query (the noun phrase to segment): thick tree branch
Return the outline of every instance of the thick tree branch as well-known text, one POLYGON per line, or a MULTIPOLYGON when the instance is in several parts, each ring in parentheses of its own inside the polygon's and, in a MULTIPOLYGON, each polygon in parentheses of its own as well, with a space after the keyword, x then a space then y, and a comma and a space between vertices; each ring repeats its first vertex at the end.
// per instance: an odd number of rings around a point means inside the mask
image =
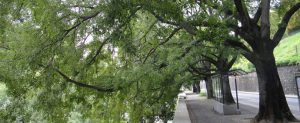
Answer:
POLYGON ((235 6, 239 15, 239 18, 243 27, 249 27, 250 25, 250 19, 247 9, 243 3, 243 1, 241 0, 234 0, 235 6))
POLYGON ((225 43, 224 41, 225 45, 228 45, 240 51, 245 52, 251 53, 251 50, 241 42, 240 41, 236 41, 228 39, 226 41, 225 39, 225 43))
POLYGON ((262 13, 261 18, 261 25, 260 34, 262 35, 260 35, 263 41, 268 41, 270 37, 270 15, 269 17, 270 11, 270 0, 262 0, 261 3, 262 6, 261 15, 262 13))
POLYGON ((78 27, 83 23, 88 20, 97 16, 100 12, 101 11, 98 11, 90 15, 84 16, 80 16, 79 18, 83 20, 79 21, 78 22, 78 23, 74 25, 70 28, 65 30, 66 32, 67 33, 68 33, 74 29, 78 27))
POLYGON ((189 72, 195 75, 200 75, 198 76, 204 75, 205 76, 209 76, 213 75, 213 74, 207 71, 203 72, 196 69, 198 68, 194 68, 193 66, 190 66, 188 69, 189 72))
POLYGON ((228 65, 226 69, 228 69, 229 70, 235 62, 237 58, 237 55, 234 55, 232 59, 228 62, 228 65))
POLYGON ((72 5, 67 7, 76 8, 83 8, 94 9, 95 7, 94 6, 82 5, 72 5))
POLYGON ((81 82, 71 79, 65 74, 58 69, 57 68, 53 68, 57 73, 63 77, 66 81, 74 84, 78 86, 88 88, 93 89, 100 92, 112 92, 117 91, 113 88, 105 88, 99 87, 92 85, 91 85, 81 82))
POLYGON ((241 42, 228 39, 226 40, 225 41, 225 45, 229 45, 235 49, 241 52, 241 54, 251 62, 253 63, 254 61, 254 57, 252 51, 246 46, 241 42))
POLYGON ((167 20, 160 16, 154 12, 153 11, 149 11, 156 19, 163 23, 169 24, 174 26, 178 26, 181 25, 177 23, 172 21, 167 20))
MULTIPOLYGON (((53 70, 56 72, 65 79, 65 81, 72 83, 78 86, 88 88, 101 92, 113 92, 118 90, 121 88, 116 89, 114 88, 110 88, 98 87, 93 85, 85 84, 87 83, 77 81, 72 79, 65 74, 61 71, 58 69, 53 67, 53 70)), ((44 68, 48 68, 47 67, 41 64, 37 64, 40 66, 44 68)))
POLYGON ((243 38, 252 48, 256 47, 256 43, 255 45, 256 42, 254 42, 255 38, 256 37, 254 37, 245 31, 240 27, 239 27, 236 25, 232 24, 228 24, 227 26, 233 29, 235 33, 236 34, 243 38))
MULTIPOLYGON (((206 72, 215 71, 218 69, 207 68, 206 69, 204 65, 202 69, 202 67, 197 67, 193 65, 189 64, 189 67, 195 70, 195 71, 202 72, 206 72)), ((206 60, 200 60, 200 61, 204 61, 209 62, 206 60)), ((202 62, 200 62, 200 63, 201 63, 202 62)))
POLYGON ((189 23, 179 23, 167 20, 166 20, 162 17, 153 12, 151 12, 153 16, 154 15, 157 19, 157 20, 161 21, 160 22, 168 24, 182 28, 184 28, 189 34, 194 35, 196 34, 195 30, 195 26, 194 28, 193 26, 188 24, 189 23))
POLYGON ((215 65, 219 64, 218 63, 217 61, 210 57, 206 55, 202 54, 200 55, 203 57, 209 62, 215 65))
POLYGON ((262 10, 261 3, 257 11, 252 20, 253 23, 256 24, 257 24, 260 18, 262 13, 261 14, 262 10))
POLYGON ((279 43, 283 36, 285 32, 289 21, 292 16, 295 12, 299 10, 300 6, 300 2, 299 2, 296 4, 291 8, 287 11, 282 19, 280 24, 279 25, 278 29, 273 38, 274 45, 272 46, 275 47, 279 44, 279 43))

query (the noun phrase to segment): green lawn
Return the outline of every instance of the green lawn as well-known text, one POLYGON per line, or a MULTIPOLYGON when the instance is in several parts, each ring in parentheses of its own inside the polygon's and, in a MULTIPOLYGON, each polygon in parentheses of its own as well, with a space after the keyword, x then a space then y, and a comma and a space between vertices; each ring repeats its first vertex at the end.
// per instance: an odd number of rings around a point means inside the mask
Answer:
POLYGON ((282 40, 280 44, 276 48, 274 52, 277 64, 280 65, 289 65, 293 64, 300 63, 300 33, 297 33, 282 40))

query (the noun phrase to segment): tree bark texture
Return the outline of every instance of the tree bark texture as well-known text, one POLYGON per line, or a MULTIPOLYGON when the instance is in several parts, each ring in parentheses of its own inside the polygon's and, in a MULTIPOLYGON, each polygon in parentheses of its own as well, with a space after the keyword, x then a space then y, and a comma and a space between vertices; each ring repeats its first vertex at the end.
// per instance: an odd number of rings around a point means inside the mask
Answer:
POLYGON ((200 89, 199 81, 195 81, 193 84, 193 92, 196 93, 200 93, 201 90, 200 89))
POLYGON ((222 103, 227 104, 231 104, 235 103, 234 99, 232 95, 230 86, 229 81, 229 76, 226 74, 221 74, 221 79, 220 77, 221 81, 221 84, 223 84, 222 87, 223 87, 222 92, 223 96, 224 95, 223 99, 224 97, 224 102, 222 103))
POLYGON ((212 99, 213 97, 213 90, 212 81, 210 77, 205 77, 205 82, 207 93, 207 99, 212 99))
POLYGON ((296 121, 296 119, 291 112, 288 106, 283 89, 279 76, 278 71, 276 65, 274 56, 272 52, 266 52, 262 55, 258 56, 258 59, 255 59, 255 65, 258 79, 259 91, 259 111, 255 118, 255 121, 258 122, 277 123, 281 123, 289 121, 296 121))
POLYGON ((230 86, 229 81, 229 71, 236 59, 236 57, 231 58, 233 59, 225 58, 220 57, 217 62, 216 66, 217 68, 218 74, 220 74, 220 84, 222 89, 221 90, 222 95, 224 96, 223 99, 224 97, 223 103, 226 104, 231 104, 235 103, 234 99, 232 95, 230 86))

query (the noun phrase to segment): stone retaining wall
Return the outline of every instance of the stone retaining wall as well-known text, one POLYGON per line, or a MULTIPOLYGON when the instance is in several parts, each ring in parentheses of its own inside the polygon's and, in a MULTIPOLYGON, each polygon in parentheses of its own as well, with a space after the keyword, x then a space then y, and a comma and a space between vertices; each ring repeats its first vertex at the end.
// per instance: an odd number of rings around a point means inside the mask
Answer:
MULTIPOLYGON (((278 67, 278 71, 285 94, 297 95, 296 87, 295 78, 295 74, 296 72, 300 72, 300 66, 285 66, 283 67, 278 67)), ((240 91, 257 92, 258 92, 258 85, 256 72, 252 72, 245 75, 238 76, 236 77, 237 81, 238 90, 240 91)), ((232 90, 235 90, 234 82, 234 78, 232 75, 229 80, 230 80, 230 85, 232 90)))

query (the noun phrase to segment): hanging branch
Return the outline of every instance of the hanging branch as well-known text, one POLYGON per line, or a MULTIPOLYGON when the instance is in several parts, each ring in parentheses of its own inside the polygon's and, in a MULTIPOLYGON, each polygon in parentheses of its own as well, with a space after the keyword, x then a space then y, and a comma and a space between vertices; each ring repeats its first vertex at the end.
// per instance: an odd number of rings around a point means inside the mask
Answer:
POLYGON ((187 21, 183 22, 180 22, 180 23, 172 21, 167 20, 160 16, 154 12, 153 11, 149 11, 155 18, 156 16, 156 19, 163 23, 164 23, 178 27, 185 29, 188 33, 192 35, 196 35, 196 29, 197 31, 196 27, 198 26, 199 27, 220 27, 218 26, 222 24, 223 23, 210 23, 206 21, 198 21, 200 20, 185 22, 187 21))
MULTIPOLYGON (((92 58, 87 64, 87 66, 89 66, 93 64, 96 60, 96 59, 101 53, 101 51, 106 43, 110 40, 113 34, 110 35, 110 36, 106 38, 98 48, 96 52, 96 53, 92 58)), ((140 8, 141 10, 141 7, 136 8, 128 17, 127 17, 125 22, 119 25, 114 29, 116 30, 112 32, 117 33, 121 30, 121 28, 125 26, 136 13, 140 8)))
POLYGON ((45 50, 47 47, 54 45, 59 42, 65 39, 65 38, 69 33, 77 28, 83 23, 86 21, 88 21, 88 20, 93 18, 97 16, 100 12, 101 11, 98 11, 90 15, 86 16, 81 16, 78 18, 83 19, 79 21, 74 25, 68 29, 64 30, 61 35, 62 36, 60 36, 55 40, 57 41, 52 42, 49 44, 48 44, 42 48, 40 48, 42 49, 38 51, 38 54, 45 50))
POLYGON ((169 41, 181 28, 175 28, 167 38, 162 42, 161 42, 155 47, 151 49, 150 49, 143 62, 144 63, 145 63, 149 56, 155 52, 159 46, 163 45, 169 41))
MULTIPOLYGON (((72 79, 64 73, 57 68, 53 67, 51 68, 56 72, 61 76, 62 76, 64 80, 70 83, 72 83, 78 86, 88 88, 101 92, 112 92, 122 89, 120 88, 108 88, 100 87, 92 85, 87 84, 84 82, 80 82, 72 79)), ((52 65, 48 66, 45 66, 41 64, 37 64, 40 66, 44 68, 52 67, 50 66, 52 65)))
POLYGON ((208 71, 212 71, 214 70, 212 69, 211 69, 207 71, 206 71, 197 70, 200 68, 196 68, 191 65, 189 65, 188 71, 193 74, 196 75, 201 76, 202 75, 206 76, 210 76, 214 74, 209 72, 208 71))

